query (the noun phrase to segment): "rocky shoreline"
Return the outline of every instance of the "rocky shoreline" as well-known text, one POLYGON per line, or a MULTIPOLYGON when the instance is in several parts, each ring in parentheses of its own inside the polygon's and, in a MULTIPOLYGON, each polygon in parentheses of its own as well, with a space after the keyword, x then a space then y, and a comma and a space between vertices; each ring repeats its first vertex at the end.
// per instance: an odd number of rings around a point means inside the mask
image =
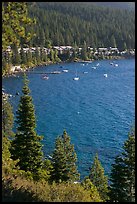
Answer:
MULTIPOLYGON (((41 63, 38 65, 34 65, 31 67, 26 67, 24 70, 23 68, 19 70, 12 71, 12 72, 1 77, 3 78, 12 76, 17 77, 19 77, 18 74, 23 73, 30 71, 33 71, 36 67, 41 66, 47 66, 53 64, 67 63, 72 62, 79 62, 84 63, 82 62, 97 61, 103 59, 101 58, 99 57, 98 59, 94 59, 84 60, 78 58, 74 60, 68 60, 64 61, 56 62, 49 61, 45 63, 41 63)), ((124 59, 128 59, 132 57, 135 57, 133 56, 129 57, 128 55, 128 57, 124 56, 110 56, 110 58, 104 58, 104 59, 113 60, 124 59)))

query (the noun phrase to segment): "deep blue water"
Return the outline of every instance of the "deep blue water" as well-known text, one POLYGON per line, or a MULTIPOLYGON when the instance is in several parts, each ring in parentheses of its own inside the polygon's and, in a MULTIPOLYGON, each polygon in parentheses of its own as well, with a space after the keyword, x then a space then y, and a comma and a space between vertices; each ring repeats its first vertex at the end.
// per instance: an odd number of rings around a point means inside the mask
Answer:
MULTIPOLYGON (((110 64, 111 60, 107 60, 95 61, 91 63, 71 63, 42 66, 35 69, 31 73, 27 73, 28 77, 30 81, 29 85, 35 106, 37 122, 37 134, 44 135, 43 144, 43 148, 45 155, 51 155, 53 151, 56 137, 62 134, 65 128, 67 132, 71 137, 71 142, 74 146, 78 159, 77 166, 78 164, 78 169, 81 175, 81 179, 89 174, 89 168, 91 167, 96 151, 98 154, 101 162, 105 170, 105 173, 109 175, 111 169, 111 165, 114 161, 114 157, 121 152, 124 141, 127 139, 129 130, 134 123, 135 115, 135 59, 125 59, 123 60, 115 60, 114 62, 120 66, 116 67, 110 64), (57 70, 61 71, 64 69, 68 69, 69 73, 53 74, 49 75, 49 80, 43 80, 41 73, 49 72, 57 70), (80 80, 74 82, 74 80, 76 69, 80 80), (97 65, 98 62, 100 64, 96 69, 91 68, 97 65), (104 73, 108 74, 107 78, 104 77, 104 73), (38 73, 40 74, 33 74, 33 72, 38 73), (89 73, 82 73, 85 71, 89 73)), ((3 86, 6 90, 6 92, 11 94, 14 96, 10 100, 14 108, 14 113, 17 108, 22 88, 22 74, 19 74, 19 77, 11 77, 3 79, 3 86), (15 95, 16 92, 20 93, 19 97, 15 95)))

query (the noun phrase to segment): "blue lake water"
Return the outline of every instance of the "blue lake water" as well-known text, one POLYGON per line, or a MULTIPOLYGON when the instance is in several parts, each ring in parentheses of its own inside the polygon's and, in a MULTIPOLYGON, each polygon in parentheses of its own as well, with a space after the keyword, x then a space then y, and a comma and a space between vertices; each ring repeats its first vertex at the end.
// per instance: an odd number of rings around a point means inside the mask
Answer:
MULTIPOLYGON (((45 156, 51 155, 55 146, 55 140, 57 136, 62 134, 64 129, 65 129, 71 138, 71 142, 74 146, 78 159, 77 165, 82 179, 89 174, 89 169, 92 164, 96 151, 105 170, 105 173, 109 175, 111 169, 111 165, 114 161, 114 157, 121 152, 124 141, 127 139, 129 130, 134 123, 135 115, 135 59, 123 59, 121 60, 115 60, 113 64, 118 64, 118 66, 111 65, 112 60, 105 60, 95 61, 91 63, 65 63, 46 66, 41 66, 33 70, 32 72, 27 74, 30 81, 29 86, 35 107, 37 122, 37 126, 36 130, 39 135, 44 135, 43 144, 43 149, 45 156), (68 73, 62 72, 59 74, 49 74, 49 80, 43 80, 41 73, 64 70, 65 69, 69 69, 68 73), (72 80, 75 76, 76 70, 80 79, 78 81, 72 80), (106 72, 109 77, 103 77, 106 72), (97 69, 93 69, 92 67, 97 67, 97 69)), ((9 99, 14 108, 14 114, 18 105, 23 83, 22 80, 22 74, 19 74, 19 77, 12 77, 4 78, 2 84, 8 94, 9 93, 14 96, 9 99), (16 92, 20 92, 20 96, 15 96, 16 92)))

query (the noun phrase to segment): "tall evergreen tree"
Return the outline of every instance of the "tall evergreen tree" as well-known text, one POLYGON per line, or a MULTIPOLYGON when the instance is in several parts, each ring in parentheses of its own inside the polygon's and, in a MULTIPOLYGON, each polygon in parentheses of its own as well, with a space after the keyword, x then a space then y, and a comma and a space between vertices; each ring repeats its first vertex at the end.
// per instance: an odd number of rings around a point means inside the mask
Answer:
POLYGON ((74 150, 74 145, 70 144, 70 136, 66 133, 68 132, 64 131, 62 136, 60 136, 56 139, 55 148, 55 149, 53 153, 52 163, 53 165, 53 170, 51 174, 51 178, 57 182, 62 181, 71 182, 79 180, 79 176, 80 176, 77 170, 77 168, 76 164, 77 158, 76 154, 74 150))
POLYGON ((12 49, 13 47, 13 52, 12 63, 16 65, 19 65, 21 63, 21 59, 18 49, 17 45, 15 45, 17 44, 13 45, 12 49))
POLYGON ((110 41, 110 45, 111 47, 115 47, 116 48, 117 47, 116 42, 114 35, 112 35, 110 41))
POLYGON ((110 177, 111 184, 110 187, 110 200, 116 202, 135 202, 135 131, 133 130, 129 133, 128 138, 125 142, 123 148, 124 150, 121 155, 119 155, 115 158, 115 162, 112 166, 112 169, 110 177))
POLYGON ((87 46, 85 40, 81 51, 81 57, 83 60, 87 60, 87 46))
POLYGON ((31 65, 32 61, 32 52, 31 54, 30 49, 26 54, 26 58, 28 66, 29 65, 31 65))
POLYGON ((2 176, 3 176, 5 172, 6 174, 10 171, 13 171, 14 166, 15 168, 16 161, 14 161, 11 159, 11 155, 9 150, 11 143, 11 139, 14 135, 12 128, 13 128, 13 123, 14 117, 11 104, 9 103, 8 99, 6 99, 3 95, 2 100, 2 176))
POLYGON ((89 177, 91 181, 96 187, 100 195, 100 196, 103 200, 104 201, 108 200, 108 181, 107 176, 104 175, 104 169, 101 164, 98 158, 98 154, 96 153, 93 164, 91 168, 89 177))
POLYGON ((53 63, 54 61, 54 50, 52 48, 50 51, 50 59, 53 63))
POLYGON ((36 48, 35 55, 37 62, 38 65, 40 62, 40 52, 38 46, 36 48))
POLYGON ((21 57, 21 62, 22 64, 26 64, 27 63, 27 59, 26 54, 23 49, 23 47, 21 47, 20 55, 21 57))
POLYGON ((28 87, 28 81, 25 75, 23 90, 22 88, 23 95, 21 96, 19 105, 17 113, 17 126, 18 124, 16 135, 15 134, 15 139, 12 141, 11 150, 12 157, 14 160, 19 159, 18 165, 20 166, 20 169, 34 173, 36 173, 39 168, 41 168, 42 164, 42 159, 43 155, 41 150, 42 146, 40 142, 42 138, 42 137, 37 135, 35 130, 36 124, 35 117, 34 106, 32 102, 32 97, 28 94, 30 94, 30 91, 28 87))

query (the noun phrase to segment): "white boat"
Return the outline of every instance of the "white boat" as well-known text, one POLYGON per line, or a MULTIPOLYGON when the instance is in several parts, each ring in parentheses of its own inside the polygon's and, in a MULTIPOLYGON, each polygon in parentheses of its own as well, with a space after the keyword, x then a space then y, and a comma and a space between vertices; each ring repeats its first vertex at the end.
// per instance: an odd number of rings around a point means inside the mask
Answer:
POLYGON ((92 69, 96 69, 96 67, 92 67, 92 69))
POLYGON ((74 77, 73 80, 79 80, 79 77, 74 77))
POLYGON ((89 73, 85 71, 82 73, 86 74, 89 73))
POLYGON ((63 72, 68 72, 68 70, 63 70, 63 72))
POLYGON ((106 74, 104 74, 104 77, 108 77, 108 75, 106 74))
POLYGON ((43 79, 44 79, 48 80, 49 78, 47 75, 43 76, 42 80, 43 79))
POLYGON ((51 72, 51 74, 60 74, 62 72, 60 71, 55 71, 51 72))
POLYGON ((96 66, 99 66, 100 64, 98 62, 96 66))
POLYGON ((77 70, 76 72, 76 76, 72 79, 75 80, 79 80, 79 77, 77 75, 77 70))
POLYGON ((115 64, 115 66, 118 66, 118 64, 115 64))

